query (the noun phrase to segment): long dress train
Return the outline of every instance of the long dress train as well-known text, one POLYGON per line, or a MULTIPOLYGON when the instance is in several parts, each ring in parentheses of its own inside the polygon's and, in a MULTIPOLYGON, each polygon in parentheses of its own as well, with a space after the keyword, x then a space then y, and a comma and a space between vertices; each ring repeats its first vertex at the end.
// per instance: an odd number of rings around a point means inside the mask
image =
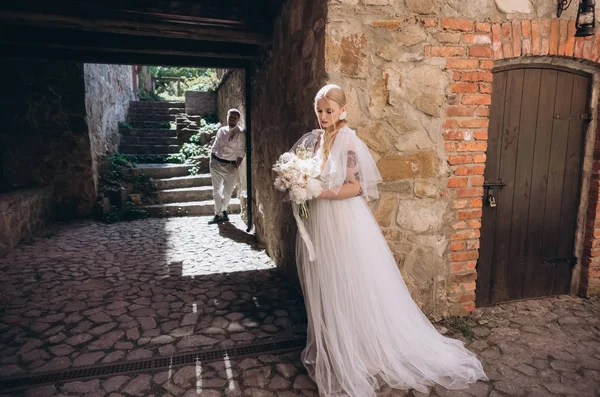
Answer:
MULTIPOLYGON (((304 225, 314 245, 316 259, 310 262, 306 245, 300 236, 297 241, 297 260, 299 277, 305 298, 308 320, 307 346, 301 357, 310 375, 317 384, 321 396, 375 397, 375 392, 384 382, 393 388, 426 391, 427 386, 438 384, 449 389, 461 389, 480 379, 487 379, 481 364, 474 354, 468 351, 461 342, 439 334, 412 299, 381 230, 363 198, 357 197, 344 200, 314 200, 309 203, 310 214, 304 225)), ((344 157, 350 149, 362 155, 358 161, 366 165, 373 159, 355 148, 365 145, 347 128, 339 134, 348 135, 346 141, 352 143, 352 148, 338 148, 344 157)), ((332 149, 331 160, 335 162, 336 154, 332 149)), ((339 173, 344 167, 332 167, 339 173)), ((368 174, 369 169, 362 169, 361 174, 368 174)))

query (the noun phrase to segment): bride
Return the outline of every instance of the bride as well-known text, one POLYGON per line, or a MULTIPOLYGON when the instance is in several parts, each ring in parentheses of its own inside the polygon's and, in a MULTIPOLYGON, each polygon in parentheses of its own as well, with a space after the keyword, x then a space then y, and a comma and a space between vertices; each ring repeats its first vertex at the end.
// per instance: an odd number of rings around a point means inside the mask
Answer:
POLYGON ((377 184, 382 179, 366 146, 346 124, 347 109, 344 91, 336 85, 327 85, 318 92, 315 99, 315 109, 322 129, 304 135, 291 150, 301 146, 313 149, 318 160, 322 162, 321 180, 324 189, 319 198, 309 202, 309 217, 298 226, 302 229, 297 240, 297 259, 299 276, 305 299, 308 318, 307 346, 302 354, 303 363, 318 387, 321 396, 375 397, 375 390, 386 384, 393 388, 426 391, 428 386, 438 384, 449 389, 461 389, 478 380, 487 380, 480 361, 458 341, 440 335, 413 301, 378 225, 365 201, 378 198, 377 184))

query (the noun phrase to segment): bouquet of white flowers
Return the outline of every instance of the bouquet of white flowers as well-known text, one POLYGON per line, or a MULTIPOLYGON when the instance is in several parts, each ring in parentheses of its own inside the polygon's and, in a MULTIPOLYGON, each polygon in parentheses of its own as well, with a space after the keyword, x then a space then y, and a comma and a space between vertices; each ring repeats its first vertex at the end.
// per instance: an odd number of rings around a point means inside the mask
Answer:
POLYGON ((308 212, 307 201, 319 196, 322 190, 321 182, 318 178, 321 172, 319 161, 313 157, 313 151, 301 146, 294 152, 287 152, 281 155, 279 159, 272 168, 277 174, 274 184, 277 189, 284 192, 289 191, 290 200, 299 206, 299 213, 302 218, 308 218, 308 212))

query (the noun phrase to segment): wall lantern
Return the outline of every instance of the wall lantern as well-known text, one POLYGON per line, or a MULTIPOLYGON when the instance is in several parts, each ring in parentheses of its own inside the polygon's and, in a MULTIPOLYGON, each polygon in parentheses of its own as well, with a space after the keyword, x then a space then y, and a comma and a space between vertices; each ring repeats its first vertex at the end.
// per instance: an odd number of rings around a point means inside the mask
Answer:
MULTIPOLYGON (((576 20, 576 31, 575 36, 578 37, 593 36, 595 33, 595 0, 579 0, 579 5, 576 20)), ((558 0, 557 11, 557 17, 560 17, 563 11, 570 7, 572 0, 558 0)))

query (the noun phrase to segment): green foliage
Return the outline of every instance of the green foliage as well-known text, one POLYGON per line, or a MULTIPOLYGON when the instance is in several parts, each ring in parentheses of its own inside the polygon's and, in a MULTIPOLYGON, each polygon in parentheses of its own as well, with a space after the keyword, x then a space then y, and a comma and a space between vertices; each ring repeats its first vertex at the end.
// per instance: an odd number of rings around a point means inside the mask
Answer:
POLYGON ((153 100, 176 101, 183 100, 183 93, 188 90, 194 90, 206 92, 216 90, 219 84, 219 80, 214 69, 199 68, 156 66, 150 66, 149 69, 153 79, 157 79, 155 86, 155 92, 150 93, 146 93, 140 90, 140 100, 153 100), (161 78, 171 78, 180 79, 179 81, 175 80, 170 81, 166 80, 158 80, 161 78))
POLYGON ((170 163, 181 164, 185 162, 185 158, 178 153, 176 154, 167 154, 169 155, 161 154, 131 154, 123 155, 128 160, 137 164, 144 163, 154 163, 159 164, 170 163))
POLYGON ((471 340, 475 338, 475 335, 471 325, 468 320, 468 318, 457 317, 453 317, 447 319, 442 322, 445 326, 452 330, 461 334, 465 337, 471 339, 471 340))
POLYGON ((131 122, 128 124, 132 126, 131 128, 154 129, 171 129, 171 123, 168 121, 134 121, 136 122, 131 122))
POLYGON ((142 201, 152 201, 156 192, 156 188, 151 177, 144 173, 134 173, 130 171, 135 167, 135 161, 127 156, 119 153, 107 156, 101 168, 100 177, 99 192, 102 197, 107 198, 111 201, 111 205, 110 210, 102 213, 102 219, 108 223, 113 223, 124 220, 142 219, 150 216, 147 212, 137 204, 130 201, 123 202, 121 194, 124 191, 134 191, 142 196, 142 201))

